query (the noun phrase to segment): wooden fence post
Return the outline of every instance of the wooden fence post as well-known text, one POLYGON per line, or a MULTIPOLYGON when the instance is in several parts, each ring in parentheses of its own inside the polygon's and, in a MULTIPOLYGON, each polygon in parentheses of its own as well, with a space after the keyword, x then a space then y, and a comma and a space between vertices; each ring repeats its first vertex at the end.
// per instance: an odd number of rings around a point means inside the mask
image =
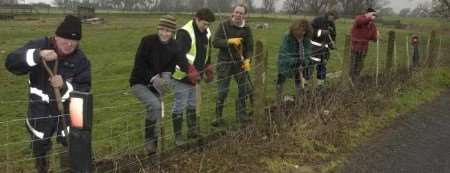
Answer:
POLYGON ((259 39, 257 42, 256 40, 255 55, 255 61, 254 65, 255 73, 255 77, 253 87, 254 85, 254 94, 253 98, 254 100, 253 111, 256 122, 259 127, 264 127, 264 123, 265 117, 264 118, 265 108, 264 84, 265 72, 265 63, 266 63, 264 58, 266 57, 265 52, 263 48, 263 44, 259 39))
POLYGON ((349 34, 346 34, 345 39, 344 50, 343 54, 343 58, 342 63, 343 61, 342 67, 341 84, 343 88, 347 88, 352 84, 351 77, 352 69, 350 53, 351 49, 350 46, 350 42, 351 38, 349 34))
POLYGON ((387 50, 387 54, 385 68, 385 74, 383 75, 388 75, 388 77, 390 73, 393 72, 392 65, 393 67, 394 55, 395 37, 395 31, 389 31, 388 42, 387 50))
POLYGON ((406 37, 405 41, 406 39, 405 45, 406 53, 405 51, 406 55, 406 71, 409 72, 410 72, 411 65, 409 64, 411 64, 410 60, 411 58, 410 54, 409 41, 409 36, 406 36, 406 37))
POLYGON ((436 31, 432 30, 434 31, 431 31, 428 43, 428 47, 426 61, 426 67, 430 68, 434 67, 435 63, 437 49, 436 42, 436 31))
POLYGON ((439 44, 438 51, 437 60, 436 60, 439 64, 440 59, 441 61, 442 49, 442 39, 440 36, 439 40, 439 44))

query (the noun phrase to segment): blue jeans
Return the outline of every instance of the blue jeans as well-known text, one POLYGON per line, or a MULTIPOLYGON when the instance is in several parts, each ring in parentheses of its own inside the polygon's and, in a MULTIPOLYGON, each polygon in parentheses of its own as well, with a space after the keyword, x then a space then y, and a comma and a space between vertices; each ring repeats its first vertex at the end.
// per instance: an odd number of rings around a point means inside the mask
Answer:
POLYGON ((183 114, 183 113, 186 108, 190 110, 192 110, 196 109, 196 93, 195 86, 176 80, 172 80, 172 82, 174 89, 174 99, 175 99, 173 104, 172 111, 175 114, 183 114))
POLYGON ((158 122, 161 118, 161 112, 162 112, 161 108, 161 104, 159 96, 158 96, 150 90, 147 86, 140 84, 136 84, 131 87, 132 92, 145 107, 147 111, 147 115, 146 119, 154 122, 158 122))

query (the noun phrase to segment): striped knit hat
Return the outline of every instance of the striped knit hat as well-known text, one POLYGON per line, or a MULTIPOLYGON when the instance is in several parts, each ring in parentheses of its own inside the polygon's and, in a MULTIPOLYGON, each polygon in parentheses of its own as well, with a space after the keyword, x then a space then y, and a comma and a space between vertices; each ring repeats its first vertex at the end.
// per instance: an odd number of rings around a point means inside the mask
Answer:
POLYGON ((165 28, 173 32, 175 32, 177 28, 176 22, 176 18, 173 16, 169 15, 165 15, 160 18, 160 22, 158 26, 158 29, 165 28))

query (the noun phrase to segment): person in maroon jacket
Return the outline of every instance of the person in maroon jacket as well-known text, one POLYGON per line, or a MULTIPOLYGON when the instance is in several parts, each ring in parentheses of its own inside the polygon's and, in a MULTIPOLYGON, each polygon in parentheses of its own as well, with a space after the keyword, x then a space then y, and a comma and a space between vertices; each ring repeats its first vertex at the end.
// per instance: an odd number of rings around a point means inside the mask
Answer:
POLYGON ((379 36, 379 32, 376 27, 374 23, 376 16, 376 12, 373 8, 368 8, 363 15, 356 16, 351 32, 351 66, 350 75, 354 81, 358 78, 363 68, 364 63, 364 59, 368 50, 369 41, 376 41, 379 36))

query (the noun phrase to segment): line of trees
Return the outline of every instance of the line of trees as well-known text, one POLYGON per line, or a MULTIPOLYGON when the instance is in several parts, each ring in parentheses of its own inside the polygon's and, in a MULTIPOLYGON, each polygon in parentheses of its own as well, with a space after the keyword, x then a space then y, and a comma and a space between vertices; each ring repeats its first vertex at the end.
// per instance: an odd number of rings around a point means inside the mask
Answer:
POLYGON ((390 3, 386 0, 285 0, 283 3, 283 10, 290 14, 313 14, 315 15, 323 13, 330 9, 335 9, 340 13, 344 15, 353 15, 358 14, 368 7, 371 7, 377 9, 382 9, 390 3))
POLYGON ((405 8, 403 9, 399 12, 399 16, 406 17, 438 17, 443 18, 450 19, 450 0, 434 0, 431 2, 424 2, 420 3, 413 9, 409 8, 405 8))
MULTIPOLYGON (((208 7, 214 11, 224 12, 228 12, 231 6, 237 3, 243 2, 247 4, 251 10, 253 7, 253 0, 245 0, 241 1, 237 0, 54 0, 53 4, 59 7, 66 7, 71 8, 78 5, 84 4, 88 4, 97 8, 106 9, 138 10, 153 11, 193 11, 200 8, 204 7, 208 7)), ((274 10, 274 4, 270 9, 274 10)), ((273 2, 276 0, 268 0, 273 2)))
POLYGON ((16 4, 19 2, 16 0, 0 0, 0 5, 3 4, 16 4))

